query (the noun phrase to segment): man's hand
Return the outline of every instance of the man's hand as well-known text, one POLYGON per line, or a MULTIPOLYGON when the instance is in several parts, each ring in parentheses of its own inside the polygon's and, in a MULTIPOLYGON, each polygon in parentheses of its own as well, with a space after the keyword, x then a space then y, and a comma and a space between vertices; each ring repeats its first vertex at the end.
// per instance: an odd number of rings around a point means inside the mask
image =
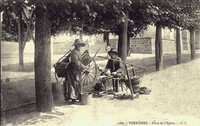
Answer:
POLYGON ((113 72, 110 74, 114 75, 117 75, 117 72, 113 72))
POLYGON ((88 66, 84 66, 84 70, 87 70, 91 67, 88 66))
POLYGON ((89 73, 89 67, 87 65, 83 71, 83 73, 89 73))
POLYGON ((102 72, 101 75, 110 76, 111 74, 110 70, 106 69, 102 70, 104 71, 100 71, 102 72))
POLYGON ((98 65, 97 66, 99 71, 104 72, 104 68, 98 65))
POLYGON ((69 63, 63 62, 60 63, 63 65, 67 65, 69 63))

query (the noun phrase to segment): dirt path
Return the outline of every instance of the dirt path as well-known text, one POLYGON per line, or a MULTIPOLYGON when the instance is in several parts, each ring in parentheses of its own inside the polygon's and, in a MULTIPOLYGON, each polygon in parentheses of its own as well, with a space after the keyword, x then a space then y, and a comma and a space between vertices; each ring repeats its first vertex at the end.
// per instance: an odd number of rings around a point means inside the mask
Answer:
POLYGON ((7 126, 17 125, 19 126, 28 125, 45 126, 43 125, 54 126, 58 125, 61 126, 127 126, 136 125, 140 126, 145 125, 182 126, 182 125, 193 126, 200 126, 200 88, 199 84, 200 80, 200 59, 198 59, 193 61, 179 65, 172 66, 162 71, 149 74, 145 75, 142 80, 141 86, 145 86, 151 89, 152 91, 150 95, 140 95, 139 99, 129 100, 125 100, 111 99, 105 96, 100 98, 93 98, 93 102, 92 105, 69 105, 65 103, 60 107, 56 107, 55 111, 51 113, 44 113, 34 112, 15 115, 9 117, 7 126))

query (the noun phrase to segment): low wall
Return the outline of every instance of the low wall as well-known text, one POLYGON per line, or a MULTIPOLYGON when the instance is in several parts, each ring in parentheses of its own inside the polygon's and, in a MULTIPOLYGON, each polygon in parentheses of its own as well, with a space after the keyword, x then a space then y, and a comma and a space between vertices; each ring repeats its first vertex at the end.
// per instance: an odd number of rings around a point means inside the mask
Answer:
MULTIPOLYGON (((131 53, 137 53, 150 54, 155 53, 155 39, 150 37, 142 37, 140 38, 132 38, 130 39, 131 53)), ((163 53, 165 53, 172 52, 176 50, 175 40, 167 39, 162 39, 163 43, 163 53)), ((111 41, 110 39, 111 45, 112 47, 117 48, 117 41, 116 39, 112 39, 111 41)))
MULTIPOLYGON (((131 53, 138 53, 151 54, 155 52, 155 39, 154 39, 150 37, 143 37, 141 38, 132 38, 130 39, 131 49, 131 53)), ((54 42, 53 47, 53 54, 55 55, 59 54, 63 54, 65 53, 73 47, 70 46, 74 43, 72 42, 54 42)), ((90 45, 89 49, 90 53, 94 53, 100 48, 99 54, 100 53, 106 53, 105 47, 106 49, 106 43, 105 43, 101 41, 96 41, 91 45, 90 45)), ((163 39, 163 52, 165 53, 172 52, 176 50, 175 40, 167 39, 163 39)), ((110 39, 111 48, 117 48, 118 45, 117 44, 118 40, 116 39, 110 39)), ((90 43, 89 41, 88 43, 90 43)), ((87 48, 86 46, 85 48, 87 48)))
POLYGON ((152 41, 150 40, 153 40, 149 37, 145 37, 147 38, 132 38, 130 39, 131 53, 152 53, 152 41))

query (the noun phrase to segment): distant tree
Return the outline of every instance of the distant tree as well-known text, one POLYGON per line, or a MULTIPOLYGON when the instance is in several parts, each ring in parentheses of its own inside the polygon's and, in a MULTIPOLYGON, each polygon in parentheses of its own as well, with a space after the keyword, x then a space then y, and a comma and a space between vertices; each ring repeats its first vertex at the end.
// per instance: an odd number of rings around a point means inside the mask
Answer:
MULTIPOLYGON (((33 29, 29 28, 28 29, 27 21, 30 26, 31 22, 26 19, 28 19, 26 14, 24 11, 24 6, 25 4, 28 8, 34 6, 38 8, 34 10, 34 14, 36 17, 35 23, 36 25, 35 38, 36 36, 35 45, 35 75, 36 103, 36 107, 38 111, 46 112, 47 111, 51 111, 53 106, 52 92, 51 81, 51 56, 50 49, 51 29, 51 25, 49 13, 49 8, 46 2, 38 1, 30 1, 20 0, 10 1, 12 0, 7 0, 2 2, 3 5, 6 19, 4 20, 5 22, 5 27, 6 31, 10 36, 15 36, 17 40, 18 38, 19 40, 19 44, 22 46, 19 46, 19 50, 23 52, 21 47, 26 45, 22 42, 23 39, 27 39, 25 36, 28 30, 29 31, 29 35, 33 38, 31 34, 33 29), (7 25, 9 29, 6 29, 7 25), (19 36, 17 36, 17 33, 19 33, 19 36)), ((22 54, 21 52, 20 55, 22 54)))
MULTIPOLYGON (((130 37, 134 37, 135 36, 142 31, 147 28, 148 23, 149 24, 148 20, 144 20, 144 13, 140 13, 138 10, 139 6, 140 8, 139 1, 129 0, 117 1, 119 0, 114 0, 112 1, 102 1, 102 3, 98 4, 102 6, 98 7, 102 9, 97 12, 97 19, 96 17, 97 23, 95 25, 100 22, 101 23, 97 26, 101 26, 99 28, 105 29, 110 31, 110 33, 117 35, 118 35, 118 50, 119 56, 123 59, 121 60, 126 60, 126 58, 128 54, 130 46, 130 37)), ((141 7, 140 10, 142 9, 141 7)))
POLYGON ((181 49, 181 42, 180 38, 181 40, 180 32, 180 28, 176 28, 176 50, 177 60, 176 60, 178 65, 179 64, 182 62, 181 49))
POLYGON ((24 3, 21 1, 12 1, 14 2, 9 1, 5 1, 2 5, 3 9, 2 10, 4 11, 3 15, 3 19, 4 19, 2 23, 3 35, 3 40, 6 41, 11 41, 18 42, 19 44, 19 70, 24 70, 24 63, 23 59, 24 55, 23 54, 26 42, 29 40, 30 40, 31 36, 32 33, 30 33, 28 25, 26 25, 30 22, 27 22, 25 13, 22 12, 26 11, 26 8, 24 7, 24 3))
MULTIPOLYGON (((147 12, 150 18, 155 24, 158 31, 160 31, 159 33, 156 33, 156 37, 158 40, 156 39, 156 47, 154 48, 157 48, 155 52, 156 54, 156 69, 158 70, 162 69, 163 60, 162 53, 162 39, 159 39, 161 37, 157 37, 157 36, 161 36, 161 33, 160 27, 179 28, 181 27, 183 28, 187 28, 193 26, 193 23, 195 24, 197 23, 192 22, 189 22, 189 21, 194 15, 195 10, 197 9, 197 4, 198 6, 199 2, 198 0, 190 0, 192 1, 182 0, 177 1, 171 0, 164 0, 156 1, 152 0, 148 1, 149 0, 143 0, 143 4, 144 3, 149 6, 147 6, 147 12)), ((181 56, 180 53, 181 53, 180 50, 176 50, 178 51, 177 54, 178 54, 180 54, 176 56, 181 56)), ((180 44, 177 44, 177 49, 179 49, 180 44)), ((180 59, 180 57, 179 58, 176 59, 180 59)))

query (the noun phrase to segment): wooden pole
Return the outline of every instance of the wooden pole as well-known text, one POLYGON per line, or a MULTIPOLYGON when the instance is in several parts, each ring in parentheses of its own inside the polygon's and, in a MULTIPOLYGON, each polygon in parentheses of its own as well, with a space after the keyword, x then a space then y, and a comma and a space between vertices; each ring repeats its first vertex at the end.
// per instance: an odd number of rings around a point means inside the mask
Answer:
POLYGON ((126 63, 125 66, 126 72, 127 74, 128 80, 130 87, 131 94, 132 98, 131 97, 132 101, 134 98, 133 93, 133 89, 131 81, 127 67, 126 63))

